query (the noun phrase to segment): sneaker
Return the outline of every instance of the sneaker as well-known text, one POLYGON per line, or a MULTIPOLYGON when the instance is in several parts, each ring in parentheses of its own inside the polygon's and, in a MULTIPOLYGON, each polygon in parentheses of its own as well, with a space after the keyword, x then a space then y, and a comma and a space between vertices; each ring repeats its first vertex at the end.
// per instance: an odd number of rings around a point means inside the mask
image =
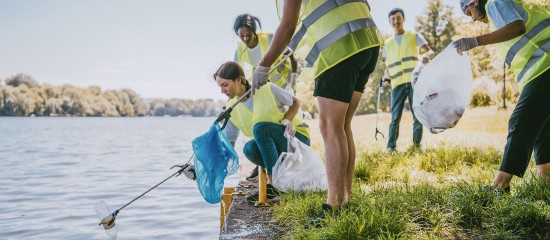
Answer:
POLYGON ((391 154, 397 151, 396 150, 395 148, 387 148, 386 152, 387 154, 391 154))
MULTIPOLYGON (((270 184, 267 184, 266 187, 266 196, 268 200, 271 200, 275 198, 281 194, 281 192, 270 184)), ((247 202, 252 204, 257 202, 259 198, 259 192, 258 190, 246 198, 247 202)))
POLYGON ((255 167, 251 173, 246 178, 246 180, 251 181, 256 181, 258 178, 258 167, 255 167))
POLYGON ((322 227, 322 223, 327 215, 332 213, 333 211, 332 207, 328 204, 324 203, 322 206, 320 213, 319 211, 318 213, 314 220, 312 220, 311 225, 317 228, 321 228, 322 227))

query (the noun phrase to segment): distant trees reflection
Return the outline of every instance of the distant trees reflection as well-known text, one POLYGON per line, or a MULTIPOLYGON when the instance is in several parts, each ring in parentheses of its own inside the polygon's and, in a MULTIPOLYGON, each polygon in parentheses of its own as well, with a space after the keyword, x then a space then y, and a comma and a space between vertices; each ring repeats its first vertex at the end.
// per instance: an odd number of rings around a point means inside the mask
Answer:
POLYGON ((161 116, 192 116, 196 117, 209 116, 216 116, 220 113, 225 102, 220 100, 216 101, 209 99, 190 100, 186 99, 142 99, 134 90, 126 88, 118 90, 112 90, 102 91, 100 87, 96 86, 81 88, 66 84, 61 86, 54 86, 46 83, 40 84, 28 75, 19 73, 0 82, 0 116, 85 116, 108 117, 161 116))

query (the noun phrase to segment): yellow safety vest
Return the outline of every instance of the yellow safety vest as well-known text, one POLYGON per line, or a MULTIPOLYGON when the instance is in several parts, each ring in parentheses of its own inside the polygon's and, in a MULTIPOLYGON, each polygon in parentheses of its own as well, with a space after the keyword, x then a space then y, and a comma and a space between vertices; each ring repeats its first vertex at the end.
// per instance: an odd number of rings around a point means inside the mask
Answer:
MULTIPOLYGON (((242 104, 237 104, 231 114, 230 121, 248 137, 253 137, 253 126, 259 122, 265 122, 280 123, 284 117, 285 113, 280 112, 270 86, 273 83, 267 83, 255 92, 253 97, 254 111, 252 112, 242 104)), ((310 138, 310 133, 309 126, 303 122, 302 116, 296 115, 291 123, 296 127, 296 131, 309 138, 310 138)), ((230 100, 226 104, 226 108, 231 106, 239 99, 235 98, 230 100)))
POLYGON ((338 63, 363 50, 381 45, 381 35, 374 22, 364 0, 309 0, 302 13, 300 27, 294 35, 289 44, 289 48, 293 49, 300 58, 305 59, 307 66, 315 68, 315 78, 338 63))
POLYGON ((407 31, 402 35, 401 44, 398 43, 394 36, 386 39, 384 47, 386 51, 386 56, 385 63, 387 67, 391 81, 391 87, 394 88, 405 83, 410 82, 411 74, 418 62, 418 53, 416 41, 416 32, 411 32, 407 31))
MULTIPOLYGON (((550 68, 550 12, 548 9, 536 4, 527 4, 520 0, 513 1, 521 5, 528 15, 528 19, 526 23, 526 33, 513 39, 497 44, 497 49, 501 56, 505 58, 505 62, 509 65, 511 70, 516 74, 518 83, 520 90, 527 84, 550 68)), ((494 22, 488 14, 490 28, 496 31, 494 22)), ((485 6, 486 12, 489 1, 485 6)))
MULTIPOLYGON (((282 87, 284 86, 292 71, 290 60, 287 59, 285 63, 275 71, 272 72, 269 76, 269 80, 277 85, 277 86, 282 87)), ((253 72, 257 66, 251 64, 250 60, 249 49, 242 41, 239 43, 236 51, 237 63, 242 66, 246 64, 251 65, 253 72)), ((273 34, 267 33, 258 33, 257 36, 258 40, 258 44, 260 48, 262 56, 263 57, 269 48, 269 46, 273 37, 273 34)), ((278 63, 282 59, 282 55, 274 62, 278 63)), ((252 76, 249 76, 249 80, 252 81, 252 76)))

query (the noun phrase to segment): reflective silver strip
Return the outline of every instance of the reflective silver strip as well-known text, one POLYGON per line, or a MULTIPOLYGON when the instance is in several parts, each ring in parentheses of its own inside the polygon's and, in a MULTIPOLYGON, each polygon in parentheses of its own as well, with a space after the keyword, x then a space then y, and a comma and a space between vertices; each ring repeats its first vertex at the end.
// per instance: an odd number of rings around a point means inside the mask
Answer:
POLYGON ((402 60, 397 62, 395 62, 387 66, 389 68, 391 68, 399 65, 403 62, 407 61, 418 60, 418 58, 414 56, 412 56, 408 57, 402 58, 402 60))
POLYGON ((335 42, 351 33, 359 30, 368 28, 376 26, 372 18, 363 18, 361 19, 357 19, 344 24, 331 32, 315 43, 314 47, 310 51, 305 60, 308 62, 308 67, 311 67, 318 57, 321 52, 335 42))
POLYGON ((528 41, 534 37, 546 28, 550 26, 550 18, 544 20, 539 23, 532 29, 522 37, 515 43, 513 45, 508 51, 506 57, 505 62, 510 66, 512 61, 515 56, 521 49, 523 47, 528 43, 528 41))
POLYGON ((394 75, 390 76, 391 79, 394 79, 404 74, 405 73, 413 72, 414 68, 410 68, 406 69, 394 75))
POLYGON ((324 15, 330 11, 347 3, 362 2, 366 2, 363 0, 329 0, 319 6, 314 10, 305 18, 302 21, 302 25, 300 29, 293 37, 290 42, 288 46, 290 49, 295 50, 297 46, 307 31, 308 28, 312 25, 324 15))
POLYGON ((546 43, 534 52, 534 53, 530 58, 522 70, 518 75, 517 79, 518 83, 523 77, 526 72, 538 61, 546 54, 550 53, 550 42, 548 42, 546 43))

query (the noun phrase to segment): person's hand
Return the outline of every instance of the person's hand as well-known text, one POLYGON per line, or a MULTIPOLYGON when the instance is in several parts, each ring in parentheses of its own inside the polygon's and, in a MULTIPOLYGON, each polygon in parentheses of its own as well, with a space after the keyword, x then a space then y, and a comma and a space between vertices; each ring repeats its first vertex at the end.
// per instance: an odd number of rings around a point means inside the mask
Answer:
POLYGON ((254 93, 255 89, 259 89, 260 87, 264 85, 268 82, 269 69, 270 68, 259 65, 258 65, 255 70, 253 74, 252 85, 253 88, 252 93, 254 93))
POLYGON ((195 171, 194 166, 195 165, 191 164, 190 165, 186 167, 183 171, 183 173, 188 179, 192 180, 196 180, 196 173, 195 171))
POLYGON ((424 65, 425 64, 429 63, 430 59, 428 55, 429 54, 424 53, 424 55, 423 53, 421 57, 421 61, 424 65))
POLYGON ((287 119, 283 119, 281 122, 282 125, 286 127, 284 131, 284 136, 287 138, 295 136, 296 130, 294 126, 291 122, 291 121, 287 119))
POLYGON ((478 43, 478 42, 476 37, 471 37, 469 38, 462 38, 452 42, 453 46, 460 52, 465 51, 467 51, 479 46, 478 43))

